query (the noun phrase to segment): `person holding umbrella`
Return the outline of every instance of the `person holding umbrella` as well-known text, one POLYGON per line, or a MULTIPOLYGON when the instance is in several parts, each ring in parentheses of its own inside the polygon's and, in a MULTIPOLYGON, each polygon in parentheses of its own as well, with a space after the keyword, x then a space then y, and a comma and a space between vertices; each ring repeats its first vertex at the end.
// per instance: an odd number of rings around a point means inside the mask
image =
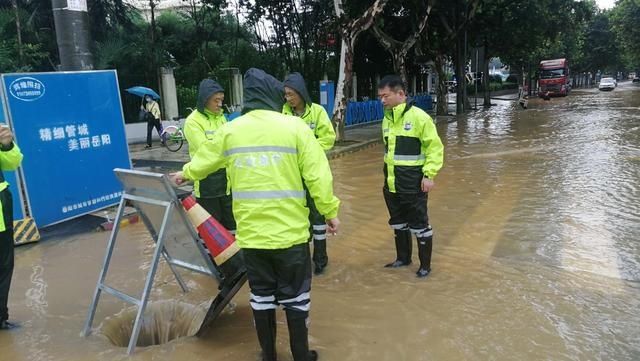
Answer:
POLYGON ((149 88, 140 86, 136 86, 125 90, 129 93, 135 95, 142 97, 142 103, 140 109, 139 120, 147 121, 147 144, 144 149, 148 149, 152 147, 152 132, 155 127, 163 145, 165 144, 162 134, 163 128, 161 122, 161 114, 160 107, 157 101, 161 98, 155 91, 149 88))
POLYGON ((164 145, 164 141, 162 138, 162 134, 163 128, 161 122, 161 113, 159 105, 150 95, 145 95, 143 99, 143 106, 140 107, 145 111, 145 118, 147 122, 147 145, 144 147, 147 149, 152 147, 152 132, 155 127, 161 139, 162 144, 164 145))

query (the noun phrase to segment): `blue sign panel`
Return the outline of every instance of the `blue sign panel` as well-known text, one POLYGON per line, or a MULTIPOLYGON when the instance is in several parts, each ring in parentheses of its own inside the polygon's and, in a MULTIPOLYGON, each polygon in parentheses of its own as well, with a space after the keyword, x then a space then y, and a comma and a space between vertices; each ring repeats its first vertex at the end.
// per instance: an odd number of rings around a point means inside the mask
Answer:
POLYGON ((328 114, 330 118, 333 116, 335 92, 334 85, 332 81, 320 81, 320 104, 324 107, 328 114))
POLYGON ((8 112, 17 142, 24 155, 23 164, 24 184, 32 216, 40 228, 98 210, 117 203, 121 194, 121 187, 113 172, 113 168, 131 168, 126 138, 117 78, 115 71, 97 71, 93 72, 39 73, 2 75, 2 79, 8 112))
MULTIPOLYGON (((3 171, 4 178, 9 184, 9 189, 13 196, 13 217, 16 221, 24 218, 23 206, 21 189, 20 185, 17 180, 16 173, 15 171, 3 171)), ((8 125, 7 119, 5 115, 4 100, 1 89, 0 90, 0 126, 4 125, 8 125)))

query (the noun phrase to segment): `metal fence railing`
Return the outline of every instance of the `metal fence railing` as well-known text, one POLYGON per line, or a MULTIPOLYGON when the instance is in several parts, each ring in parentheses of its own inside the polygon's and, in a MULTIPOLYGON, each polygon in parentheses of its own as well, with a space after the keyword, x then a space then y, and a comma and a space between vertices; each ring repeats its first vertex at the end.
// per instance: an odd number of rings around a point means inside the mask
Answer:
MULTIPOLYGON (((368 100, 370 101, 349 102, 347 106, 345 125, 347 126, 351 126, 379 121, 384 117, 384 113, 382 103, 378 100, 368 100)), ((417 95, 412 97, 416 104, 416 106, 426 111, 433 109, 433 101, 430 95, 422 94, 424 95, 417 95)))

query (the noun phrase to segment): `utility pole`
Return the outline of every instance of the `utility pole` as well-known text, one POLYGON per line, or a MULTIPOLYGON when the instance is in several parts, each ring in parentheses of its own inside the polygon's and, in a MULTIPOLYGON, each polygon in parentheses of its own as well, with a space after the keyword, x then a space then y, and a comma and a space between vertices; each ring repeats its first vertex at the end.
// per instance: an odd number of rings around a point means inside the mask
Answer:
POLYGON ((93 70, 93 57, 90 49, 91 41, 89 26, 89 18, 86 0, 52 0, 52 4, 58 49, 60 58, 60 65, 59 70, 63 71, 82 70, 93 70))

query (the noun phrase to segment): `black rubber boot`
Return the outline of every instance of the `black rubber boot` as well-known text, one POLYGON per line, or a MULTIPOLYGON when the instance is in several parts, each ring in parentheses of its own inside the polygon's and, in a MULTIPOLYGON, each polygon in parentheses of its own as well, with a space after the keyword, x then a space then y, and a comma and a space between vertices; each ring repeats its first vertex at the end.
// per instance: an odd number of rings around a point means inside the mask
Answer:
POLYGON ((15 329, 20 327, 20 325, 18 323, 14 322, 10 322, 6 320, 2 320, 1 322, 0 320, 0 330, 10 330, 15 329))
POLYGON ((386 268, 396 268, 410 265, 412 256, 412 238, 410 230, 394 230, 397 257, 395 261, 391 263, 385 265, 386 268))
POLYGON ((276 346, 276 323, 275 310, 253 310, 254 320, 259 342, 262 350, 262 361, 277 361, 276 346))
POLYGON ((326 249, 326 240, 313 240, 313 250, 314 274, 317 275, 324 273, 324 269, 328 263, 328 257, 326 249))
POLYGON ((318 353, 314 350, 309 350, 308 339, 308 330, 307 326, 308 312, 286 309, 287 322, 289 331, 290 345, 294 361, 314 361, 318 360, 318 353))
POLYGON ((319 276, 323 274, 326 266, 322 266, 318 264, 315 264, 314 269, 314 275, 319 276))
POLYGON ((431 271, 431 260, 432 250, 433 236, 423 237, 418 238, 418 253, 420 261, 420 267, 416 273, 418 278, 423 278, 428 276, 431 271))

